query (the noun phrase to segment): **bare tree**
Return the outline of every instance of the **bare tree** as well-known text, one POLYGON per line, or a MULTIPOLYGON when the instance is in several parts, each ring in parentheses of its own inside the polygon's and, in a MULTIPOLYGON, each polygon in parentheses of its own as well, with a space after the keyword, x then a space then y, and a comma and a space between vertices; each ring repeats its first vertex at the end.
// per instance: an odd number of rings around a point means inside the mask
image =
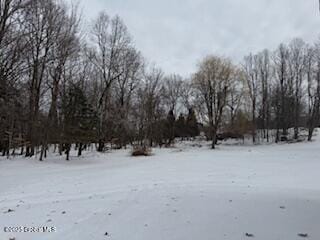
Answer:
POLYGON ((293 86, 292 93, 293 91, 294 107, 293 123, 294 127, 294 139, 298 139, 300 120, 302 109, 302 99, 304 94, 303 90, 302 85, 304 78, 305 72, 306 50, 305 43, 300 39, 293 39, 289 46, 290 50, 289 60, 290 78, 290 82, 293 86))
POLYGON ((269 132, 271 116, 269 115, 271 114, 270 109, 270 98, 269 94, 271 85, 271 70, 270 55, 268 50, 265 50, 259 54, 259 61, 258 65, 260 77, 261 87, 260 91, 261 98, 261 102, 260 117, 262 125, 263 133, 263 138, 268 140, 266 141, 269 142, 269 132))
POLYGON ((216 141, 216 136, 220 126, 224 112, 225 107, 227 103, 227 97, 229 93, 232 75, 234 72, 234 68, 230 61, 226 59, 214 56, 208 56, 199 64, 199 68, 193 79, 195 89, 197 90, 198 97, 200 102, 204 104, 206 108, 206 114, 212 136, 212 149, 216 148, 215 147, 216 141))
POLYGON ((21 13, 20 11, 27 5, 30 3, 28 1, 18 0, 1 0, 0 3, 0 43, 3 44, 3 41, 6 36, 9 32, 12 32, 12 30, 19 21, 19 16, 21 13))
POLYGON ((182 84, 183 82, 182 77, 176 74, 174 74, 169 76, 164 79, 164 97, 168 106, 168 111, 173 111, 175 115, 176 113, 177 115, 179 101, 181 97, 182 88, 182 84))
POLYGON ((47 81, 47 84, 51 94, 51 101, 48 116, 48 120, 45 125, 46 126, 43 130, 43 134, 41 142, 42 146, 41 149, 40 160, 41 162, 46 155, 48 142, 61 143, 61 129, 58 123, 58 110, 57 106, 60 88, 60 83, 63 76, 63 71, 65 71, 65 65, 69 59, 79 53, 80 49, 77 35, 79 31, 79 20, 76 7, 73 7, 70 11, 69 15, 67 6, 61 4, 55 6, 55 28, 54 33, 55 39, 48 53, 49 62, 47 67, 45 76, 47 81))
POLYGON ((185 111, 187 111, 191 108, 193 108, 194 94, 192 83, 193 82, 189 80, 191 79, 185 79, 182 83, 180 92, 181 98, 181 103, 183 106, 185 111))
POLYGON ((235 74, 233 74, 232 83, 233 84, 230 84, 229 94, 227 100, 227 106, 229 110, 230 114, 230 126, 231 130, 234 130, 235 118, 236 120, 237 115, 243 104, 244 98, 245 78, 244 72, 243 71, 239 69, 235 69, 235 74))
POLYGON ((19 137, 21 140, 22 136, 23 119, 21 117, 23 108, 23 104, 21 96, 21 88, 25 71, 24 61, 25 45, 25 41, 23 41, 23 33, 18 29, 21 21, 21 13, 29 1, 7 0, 1 0, 0 3, 0 150, 4 156, 6 153, 9 157, 9 151, 13 146, 13 139, 19 137))
POLYGON ((132 101, 138 87, 142 81, 142 77, 143 63, 141 55, 133 48, 128 48, 127 51, 124 51, 124 56, 120 68, 122 68, 121 72, 124 72, 116 80, 113 87, 113 100, 113 108, 112 119, 114 122, 115 129, 114 131, 116 136, 120 141, 120 147, 125 146, 128 141, 132 138, 129 133, 129 124, 130 126, 129 118, 132 112, 132 108, 133 106, 132 101))
POLYGON ((288 79, 288 62, 289 50, 285 44, 280 44, 278 48, 275 52, 273 56, 273 63, 275 71, 275 96, 276 116, 276 126, 277 130, 276 137, 276 142, 280 141, 280 127, 282 130, 282 134, 284 137, 287 135, 290 122, 289 116, 288 116, 292 106, 289 104, 288 91, 289 86, 288 79))
POLYGON ((153 146, 157 136, 157 138, 162 138, 160 135, 156 136, 156 131, 161 128, 155 124, 160 120, 163 113, 161 108, 162 96, 162 85, 163 73, 161 69, 152 66, 148 72, 147 69, 144 73, 144 82, 142 86, 138 90, 138 113, 139 117, 138 124, 139 134, 141 138, 141 144, 146 145, 153 146))
POLYGON ((95 49, 91 59, 95 66, 101 81, 101 90, 99 104, 100 119, 99 132, 100 137, 98 150, 103 152, 105 134, 106 128, 104 124, 106 117, 108 101, 111 87, 115 80, 119 78, 124 73, 123 68, 120 67, 124 51, 130 46, 130 37, 124 24, 121 19, 117 16, 112 19, 104 12, 101 12, 95 22, 92 32, 95 49))
POLYGON ((29 97, 29 122, 27 139, 31 144, 27 147, 26 156, 33 156, 35 152, 35 146, 39 144, 39 136, 37 136, 39 128, 39 122, 40 99, 46 89, 43 83, 46 76, 46 70, 49 64, 53 60, 49 53, 53 48, 56 37, 56 30, 59 23, 58 19, 58 15, 56 15, 58 6, 53 1, 49 0, 42 1, 36 0, 32 0, 24 13, 24 22, 23 27, 26 34, 26 41, 28 45, 27 61, 28 65, 28 73, 29 81, 28 79, 29 97))
POLYGON ((257 108, 259 89, 260 88, 258 62, 258 57, 259 56, 250 54, 249 56, 245 57, 243 67, 245 74, 246 81, 247 85, 247 90, 249 98, 251 102, 251 106, 252 128, 252 140, 254 144, 256 141, 256 127, 257 129, 256 120, 257 108))
POLYGON ((58 129, 58 114, 57 103, 59 95, 60 89, 60 85, 63 75, 63 71, 65 71, 65 67, 68 60, 76 57, 77 54, 81 51, 78 37, 79 31, 79 24, 80 20, 77 11, 77 7, 72 7, 70 14, 67 14, 68 10, 66 6, 58 6, 56 13, 57 17, 57 21, 56 38, 50 53, 51 57, 51 61, 48 67, 48 85, 50 89, 51 93, 51 100, 49 113, 48 117, 49 121, 49 127, 53 132, 50 134, 57 135, 55 134, 58 129))
POLYGON ((316 126, 320 119, 320 53, 319 44, 316 44, 314 48, 310 47, 309 46, 306 61, 307 84, 307 89, 308 95, 307 93, 308 105, 308 116, 307 125, 309 130, 308 133, 308 141, 312 140, 313 133, 316 126))

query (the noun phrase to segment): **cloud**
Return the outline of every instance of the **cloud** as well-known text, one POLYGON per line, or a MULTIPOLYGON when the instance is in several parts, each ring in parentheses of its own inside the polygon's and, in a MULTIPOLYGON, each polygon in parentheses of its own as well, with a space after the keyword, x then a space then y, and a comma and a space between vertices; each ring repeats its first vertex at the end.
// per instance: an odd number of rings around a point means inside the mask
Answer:
POLYGON ((89 19, 95 18, 99 11, 104 10, 110 15, 118 14, 123 18, 132 36, 137 47, 141 51, 148 61, 154 62, 168 73, 176 73, 186 76, 195 71, 197 62, 204 56, 210 54, 217 54, 232 58, 235 61, 240 61, 246 54, 268 48, 273 49, 281 42, 289 40, 298 36, 309 42, 316 41, 320 27, 320 14, 317 0, 205 0, 122 0, 82 0, 84 15, 89 19))

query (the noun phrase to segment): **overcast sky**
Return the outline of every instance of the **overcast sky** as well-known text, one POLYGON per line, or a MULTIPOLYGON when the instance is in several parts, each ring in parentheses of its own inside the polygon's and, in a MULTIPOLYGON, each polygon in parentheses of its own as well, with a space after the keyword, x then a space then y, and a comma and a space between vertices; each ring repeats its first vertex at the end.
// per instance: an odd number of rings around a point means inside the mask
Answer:
POLYGON ((88 21, 96 16, 100 11, 104 10, 111 16, 118 14, 123 19, 127 26, 136 46, 148 61, 154 63, 168 73, 177 73, 185 76, 195 71, 197 63, 203 56, 210 54, 216 54, 228 57, 237 62, 246 54, 268 48, 273 50, 280 42, 287 41, 295 37, 300 37, 309 42, 315 41, 318 37, 320 32, 320 16, 318 4, 318 0, 80 0, 84 15, 88 21))

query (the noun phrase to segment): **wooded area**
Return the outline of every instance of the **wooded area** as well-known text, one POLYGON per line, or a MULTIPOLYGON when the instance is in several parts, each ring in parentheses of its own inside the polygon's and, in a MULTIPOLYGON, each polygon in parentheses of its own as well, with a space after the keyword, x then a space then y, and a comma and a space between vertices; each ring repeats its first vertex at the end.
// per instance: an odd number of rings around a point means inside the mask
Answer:
POLYGON ((175 74, 166 74, 154 65, 148 64, 134 44, 126 25, 119 16, 110 17, 106 12, 102 12, 92 23, 89 30, 83 28, 81 16, 78 6, 72 6, 52 0, 0 0, 0 150, 2 155, 19 154, 30 157, 39 152, 41 161, 45 156, 49 146, 54 146, 60 154, 65 153, 68 159, 71 146, 76 145, 79 154, 90 145, 100 152, 105 151, 108 143, 120 148, 128 146, 170 146, 176 138, 194 138, 203 132, 214 148, 217 140, 228 137, 241 138, 251 134, 253 142, 266 141, 270 142, 288 141, 288 129, 294 129, 293 140, 299 140, 301 128, 308 128, 308 138, 311 142, 314 129, 319 126, 320 94, 320 41, 313 44, 307 44, 301 39, 294 39, 288 43, 282 43, 274 50, 264 50, 255 54, 248 54, 239 65, 224 57, 209 55, 198 63, 197 71, 187 79, 175 74))

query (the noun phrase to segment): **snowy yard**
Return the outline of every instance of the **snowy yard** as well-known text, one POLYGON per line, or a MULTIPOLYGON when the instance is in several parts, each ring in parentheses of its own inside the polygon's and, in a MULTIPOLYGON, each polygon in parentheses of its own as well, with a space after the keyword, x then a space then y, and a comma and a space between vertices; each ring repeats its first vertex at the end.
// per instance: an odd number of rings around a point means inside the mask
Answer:
POLYGON ((285 240, 304 239, 298 234, 308 234, 307 239, 320 240, 320 137, 312 143, 289 144, 266 146, 219 146, 218 150, 213 151, 204 146, 202 148, 181 146, 171 149, 153 150, 154 156, 137 158, 130 157, 130 150, 123 150, 105 154, 87 153, 81 158, 73 157, 69 163, 55 154, 43 163, 33 159, 17 158, 8 160, 0 158, 0 239, 33 240, 161 240, 237 240, 242 239, 285 240), (50 226, 58 228, 56 233, 4 233, 3 228, 11 226, 50 226))

